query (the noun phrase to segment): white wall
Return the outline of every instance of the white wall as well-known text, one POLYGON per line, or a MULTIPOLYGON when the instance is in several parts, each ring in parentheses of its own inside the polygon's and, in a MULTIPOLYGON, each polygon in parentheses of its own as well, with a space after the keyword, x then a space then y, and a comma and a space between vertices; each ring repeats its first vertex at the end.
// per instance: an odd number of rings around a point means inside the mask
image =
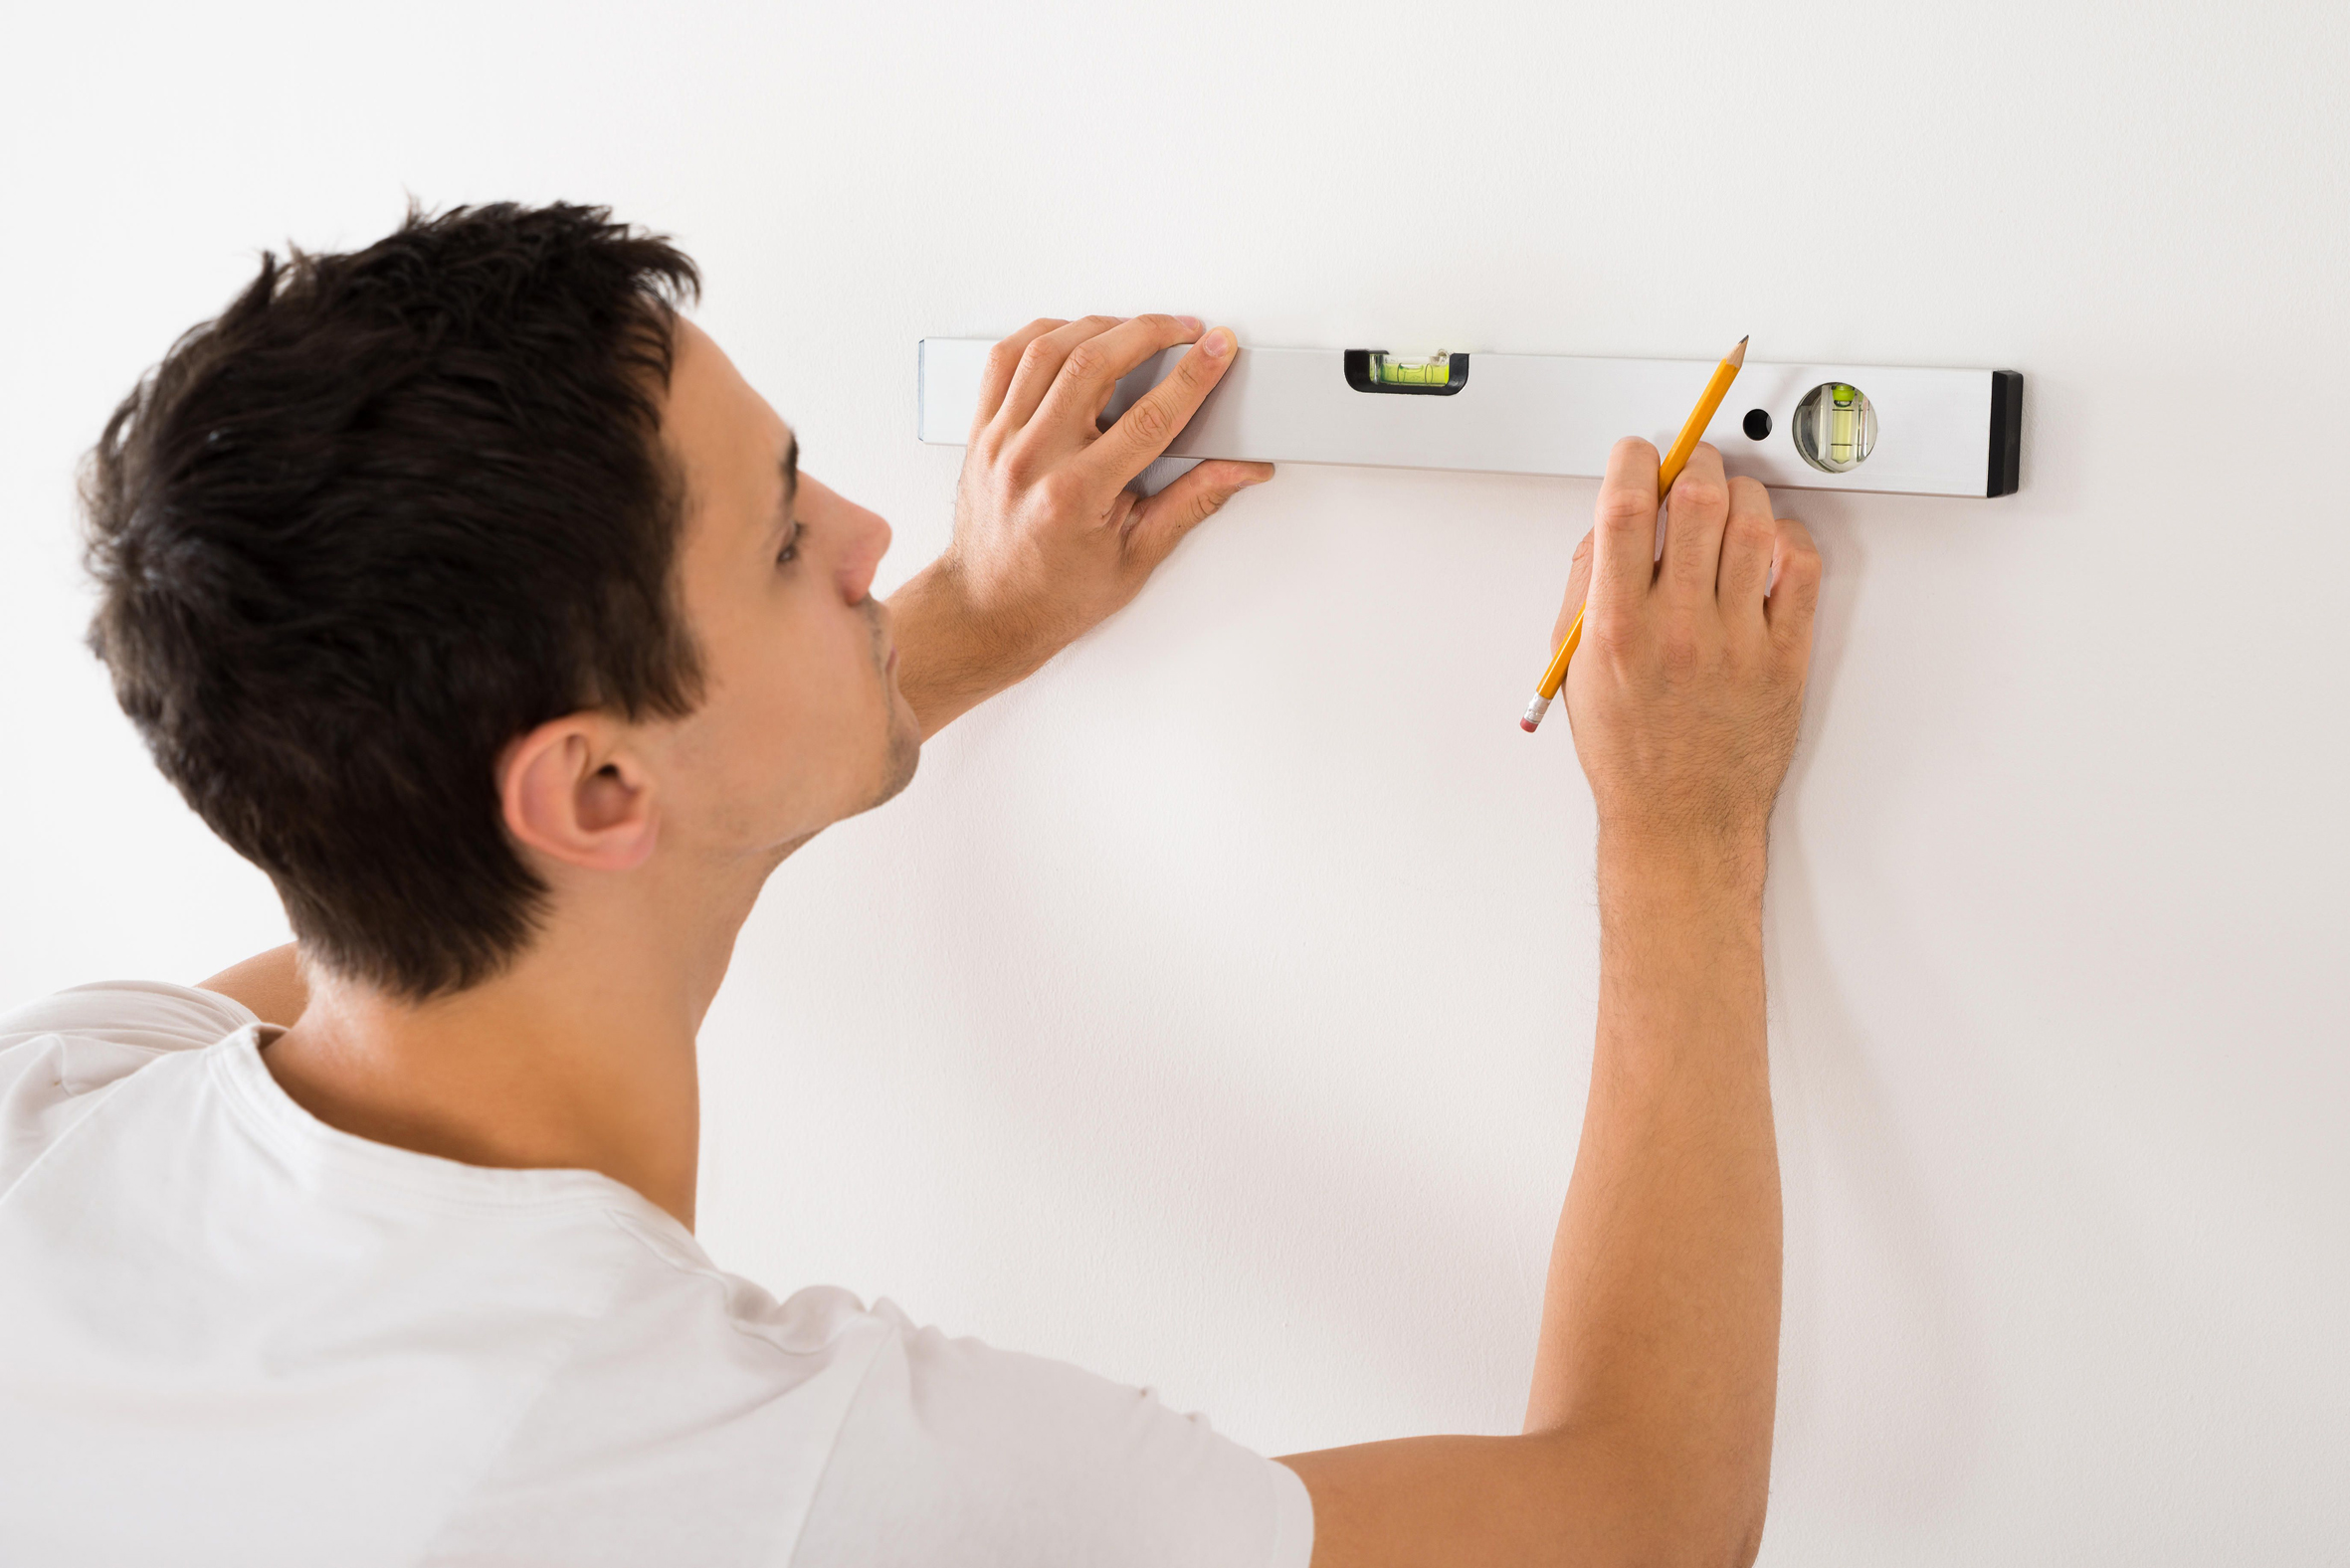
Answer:
MULTIPOLYGON (((2019 367, 2029 378, 2023 493, 1997 502, 1782 492, 1822 539, 1830 570, 1804 744, 1778 818, 1768 934, 1788 1216, 1787 1316, 1771 1563, 2314 1563, 2350 1537, 2345 994, 2346 543, 2346 28, 2331 6, 1344 7, 730 6, 58 7, 13 21, 6 65, 0 571, 1 995, 124 972, 194 978, 280 936, 272 897, 155 780, 79 641, 69 471, 132 376, 244 280, 264 243, 362 244, 392 223, 402 199, 594 198, 680 236, 708 269, 706 322, 804 436, 811 468, 896 522, 892 582, 941 545, 958 455, 911 440, 914 340, 1091 309, 1189 309, 1260 342, 1706 357, 1744 331, 1764 358, 2019 367)), ((709 1024, 705 1238, 720 1260, 778 1289, 835 1280, 962 1330, 1155 1384, 1267 1451, 1514 1423, 1586 1075, 1595 976, 1588 800, 1564 729, 1517 732, 1590 484, 1293 468, 1195 538, 1130 612, 934 745, 907 797, 817 842, 769 889, 709 1024)))

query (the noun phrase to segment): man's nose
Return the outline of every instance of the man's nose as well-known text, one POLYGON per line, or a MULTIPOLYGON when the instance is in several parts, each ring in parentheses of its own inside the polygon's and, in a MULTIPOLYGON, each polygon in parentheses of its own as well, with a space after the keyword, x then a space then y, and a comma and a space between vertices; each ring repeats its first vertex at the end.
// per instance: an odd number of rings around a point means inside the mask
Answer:
POLYGON ((877 514, 857 508, 858 529, 856 543, 844 565, 842 580, 844 594, 850 604, 861 603, 867 598, 879 563, 892 540, 892 532, 886 521, 877 514))

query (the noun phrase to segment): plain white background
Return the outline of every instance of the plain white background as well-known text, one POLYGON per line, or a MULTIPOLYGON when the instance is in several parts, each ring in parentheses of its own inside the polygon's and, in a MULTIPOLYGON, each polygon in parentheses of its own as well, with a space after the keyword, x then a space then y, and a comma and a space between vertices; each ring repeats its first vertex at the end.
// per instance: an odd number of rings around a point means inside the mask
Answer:
MULTIPOLYGON (((1708 357, 1747 331, 1762 358, 2021 368, 2029 379, 2023 493, 2000 502, 1780 492, 1821 538, 1829 569, 1804 744, 1777 818, 1769 931, 1789 1249, 1771 1563, 2314 1563, 2350 1537, 2345 987, 2345 26, 2334 7, 1997 5, 1902 7, 596 5, 50 7, 14 15, 2 64, 0 528, 0 995, 121 974, 193 979, 282 938, 274 897, 160 784, 82 646, 72 468, 138 371, 244 283, 263 245, 361 245, 422 200, 593 199, 681 238, 708 272, 702 319, 803 436, 811 470, 893 519, 892 585, 942 545, 959 453, 913 442, 914 341, 1093 309, 1194 311, 1265 344, 1708 357)), ((933 745, 905 798, 822 837, 770 886, 707 1027, 703 1236, 718 1260, 776 1289, 838 1281, 951 1327, 1152 1385, 1266 1452, 1517 1422, 1551 1228, 1581 1114, 1595 983, 1590 808, 1565 725, 1517 731, 1591 484, 1293 467, 1198 534, 1129 611, 933 745)))

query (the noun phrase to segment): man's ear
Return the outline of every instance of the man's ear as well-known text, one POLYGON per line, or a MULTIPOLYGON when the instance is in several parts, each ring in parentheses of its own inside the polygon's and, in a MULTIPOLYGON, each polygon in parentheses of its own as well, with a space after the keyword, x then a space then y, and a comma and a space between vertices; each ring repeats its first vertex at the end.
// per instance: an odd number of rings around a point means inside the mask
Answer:
POLYGON ((511 743, 500 764, 499 785, 504 826, 519 842, 561 862, 590 870, 627 871, 643 865, 655 847, 658 825, 652 777, 607 717, 584 711, 551 720, 511 743))

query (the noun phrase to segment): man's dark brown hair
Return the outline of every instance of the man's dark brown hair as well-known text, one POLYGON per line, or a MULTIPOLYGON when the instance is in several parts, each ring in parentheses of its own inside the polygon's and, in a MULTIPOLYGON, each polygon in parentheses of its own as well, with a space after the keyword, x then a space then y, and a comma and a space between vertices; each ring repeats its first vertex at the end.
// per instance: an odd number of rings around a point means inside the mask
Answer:
POLYGON ((635 716, 684 714, 699 696, 699 669, 674 581, 684 492, 659 441, 659 401, 674 363, 675 304, 697 290, 695 267, 667 241, 615 224, 601 208, 501 204, 410 218, 384 241, 349 255, 264 255, 258 279, 215 320, 192 329, 116 410, 89 461, 84 490, 91 567, 102 595, 90 638, 160 767, 207 824, 272 878, 308 956, 414 1000, 487 979, 526 945, 545 891, 504 831, 493 769, 506 743, 553 716, 596 706, 635 716))

